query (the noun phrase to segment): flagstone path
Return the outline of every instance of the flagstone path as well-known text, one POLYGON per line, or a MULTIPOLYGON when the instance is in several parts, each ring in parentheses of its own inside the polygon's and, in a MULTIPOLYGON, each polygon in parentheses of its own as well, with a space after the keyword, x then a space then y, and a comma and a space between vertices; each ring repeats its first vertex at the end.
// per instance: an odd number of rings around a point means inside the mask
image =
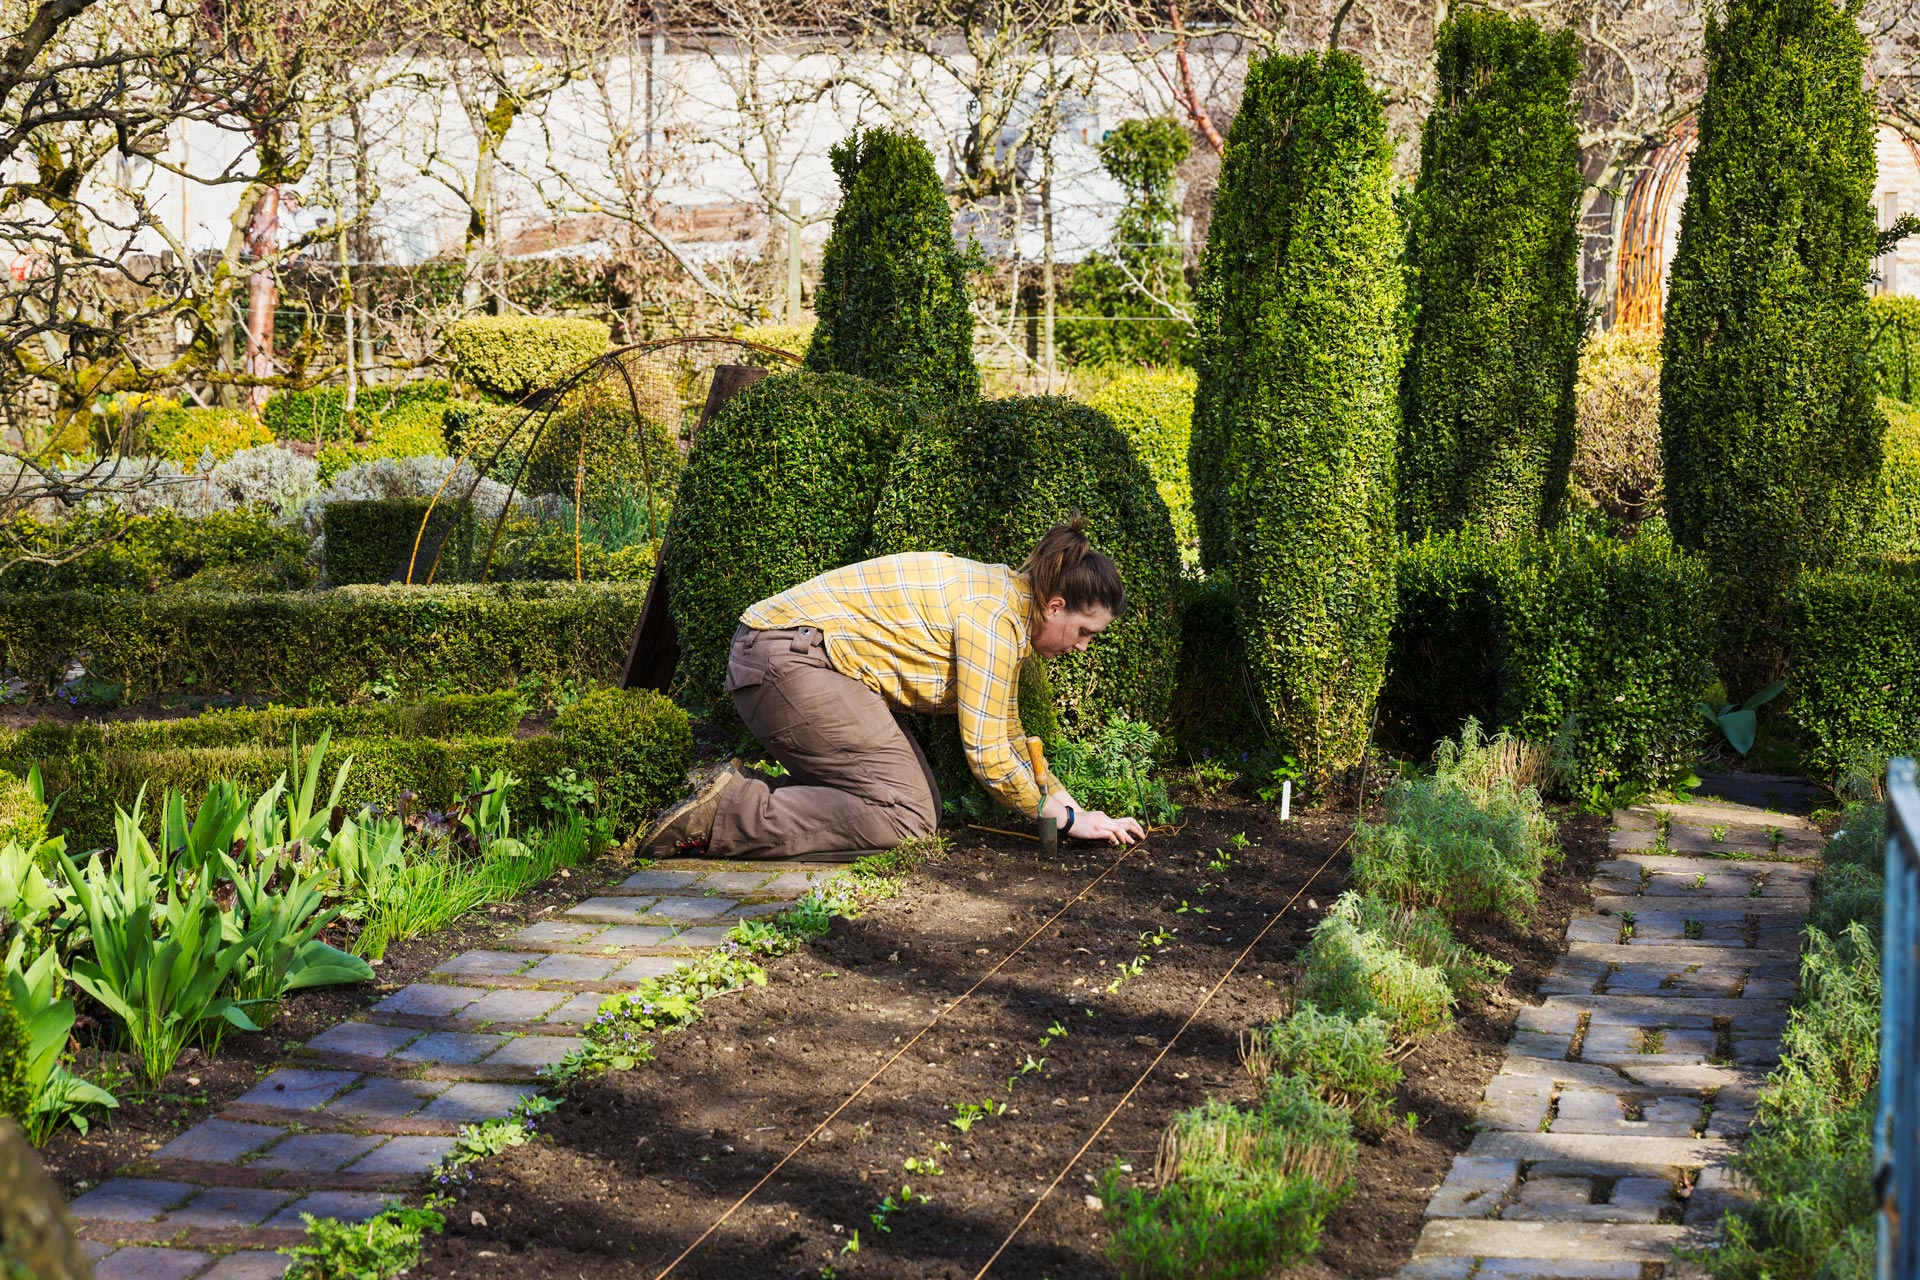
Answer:
POLYGON ((1698 802, 1637 807, 1615 812, 1610 851, 1591 883, 1593 905, 1570 921, 1565 954, 1542 988, 1543 1003, 1522 1009, 1502 1069, 1488 1085, 1475 1120, 1477 1134, 1432 1199, 1406 1280, 1644 1280, 1682 1243, 1701 1243, 1739 1195, 1726 1161, 1747 1133, 1797 986, 1800 939, 1823 839, 1806 819, 1748 804, 1698 802))
POLYGON ((428 979, 397 989, 364 1014, 318 1034, 245 1094, 69 1204, 98 1280, 255 1280, 281 1276, 290 1260, 275 1250, 304 1238, 300 1213, 358 1222, 379 1213, 384 1203, 419 1190, 422 1177, 453 1145, 461 1126, 504 1115, 524 1097, 539 1090, 537 1071, 565 1057, 607 994, 624 992, 718 945, 737 921, 782 910, 845 866, 834 864, 765 865, 679 862, 645 871, 549 920, 530 925, 497 949, 468 951, 443 962, 428 979))

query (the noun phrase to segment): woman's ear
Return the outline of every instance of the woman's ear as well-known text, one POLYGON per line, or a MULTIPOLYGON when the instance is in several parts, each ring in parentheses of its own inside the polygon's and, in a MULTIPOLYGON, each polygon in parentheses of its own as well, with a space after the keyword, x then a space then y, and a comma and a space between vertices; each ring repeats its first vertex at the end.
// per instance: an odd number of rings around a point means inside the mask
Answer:
POLYGON ((1056 595, 1048 600, 1043 609, 1044 615, 1049 618, 1057 618, 1066 611, 1066 602, 1062 596, 1056 595))

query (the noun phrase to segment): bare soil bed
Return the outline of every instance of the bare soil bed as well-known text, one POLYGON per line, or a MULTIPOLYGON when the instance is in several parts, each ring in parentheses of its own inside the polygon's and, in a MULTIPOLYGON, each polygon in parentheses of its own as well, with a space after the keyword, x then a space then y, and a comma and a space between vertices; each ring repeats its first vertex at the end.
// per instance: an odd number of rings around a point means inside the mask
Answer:
MULTIPOLYGON (((139 1159, 246 1091, 311 1037, 367 1008, 461 951, 488 946, 632 874, 631 859, 611 853, 556 875, 511 902, 489 906, 432 935, 390 944, 372 983, 308 989, 287 997, 276 1020, 261 1034, 229 1033, 215 1055, 189 1048, 159 1088, 149 1092, 121 1073, 136 1066, 120 1052, 93 1048, 105 1021, 77 989, 69 989, 82 1003, 75 1034, 83 1047, 73 1068, 106 1082, 122 1102, 86 1135, 64 1127, 41 1153, 43 1166, 71 1197, 99 1182, 130 1161, 139 1159)), ((352 929, 340 923, 326 937, 337 945, 348 946, 352 929)))
MULTIPOLYGON (((1267 811, 1224 800, 1188 808, 1182 829, 1157 834, 931 1031, 674 1271, 675 1276, 973 1276, 1265 923, 1343 842, 1352 813, 1312 812, 1282 826, 1267 811), (868 1216, 905 1182, 931 1196, 876 1231, 868 1216), (956 1103, 1009 1102, 963 1135, 948 1124, 956 1103), (1208 868, 1215 850, 1243 831, 1251 842, 1224 872, 1208 868), (1108 994, 1117 965, 1150 954, 1145 970, 1108 994), (1178 931, 1162 950, 1139 941, 1158 930, 1178 931), (936 1161, 943 1173, 907 1172, 907 1159, 936 1161), (1029 1055, 1047 1063, 1008 1087, 1029 1055), (1056 1023, 1068 1032, 1041 1050, 1037 1042, 1056 1023), (842 1252, 856 1229, 860 1251, 842 1252)), ((1075 845, 1044 865, 1033 844, 966 830, 944 860, 917 873, 904 893, 771 966, 769 986, 712 1001, 700 1022, 661 1043, 655 1062, 577 1085, 538 1141, 486 1162, 418 1270, 437 1276, 649 1277, 667 1264, 894 1052, 1114 859, 1118 851, 1075 845)), ((1532 928, 1471 931, 1465 939, 1515 966, 1505 991, 1408 1056, 1397 1108, 1420 1122, 1363 1140, 1354 1194, 1328 1223, 1319 1254, 1295 1275, 1379 1278, 1409 1256, 1428 1196, 1465 1142, 1477 1097, 1501 1059, 1517 1008, 1545 976, 1605 838, 1604 819, 1561 815, 1563 861, 1550 871, 1532 928)), ((993 1274, 1020 1277, 1110 1277, 1105 1221, 1086 1201, 1092 1176, 1120 1161, 1149 1177, 1162 1126, 1173 1112, 1211 1097, 1251 1102, 1257 1088, 1238 1063, 1239 1033, 1282 1013, 1293 963, 1312 926, 1345 885, 1342 851, 1267 935, 999 1258, 993 1274)))

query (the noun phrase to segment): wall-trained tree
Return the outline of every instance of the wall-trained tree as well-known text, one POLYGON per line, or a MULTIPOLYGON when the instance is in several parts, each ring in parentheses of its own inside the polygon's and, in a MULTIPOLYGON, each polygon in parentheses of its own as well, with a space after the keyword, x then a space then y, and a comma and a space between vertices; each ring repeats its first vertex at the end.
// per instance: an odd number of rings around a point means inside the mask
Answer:
POLYGON ((1391 151, 1379 103, 1355 57, 1334 53, 1269 57, 1250 66, 1242 108, 1230 134, 1205 254, 1199 298, 1198 386, 1190 452, 1191 479, 1203 561, 1209 573, 1230 575, 1248 660, 1267 712, 1310 776, 1319 779, 1357 760, 1364 748, 1372 705, 1381 684, 1395 596, 1394 462, 1398 379, 1403 356, 1401 234, 1391 191, 1391 151))
POLYGON ((1857 27, 1858 4, 1810 0, 1731 0, 1706 26, 1708 80, 1669 288, 1663 343, 1661 434, 1669 517, 1677 541, 1705 555, 1721 595, 1716 661, 1729 696, 1738 701, 1779 675, 1786 660, 1787 590, 1801 568, 1832 565, 1851 549, 1870 510, 1884 427, 1868 368, 1868 276, 1877 241, 1871 198, 1876 172, 1874 110, 1862 80, 1866 44, 1857 27))
POLYGON ((972 327, 967 280, 970 259, 954 247, 951 212, 931 152, 916 137, 876 127, 852 135, 831 149, 830 159, 844 196, 824 251, 821 280, 813 302, 818 319, 804 362, 809 371, 850 373, 942 403, 977 396, 980 382, 972 355, 972 327))
POLYGON ((1545 32, 1534 20, 1469 10, 1447 20, 1437 39, 1439 97, 1422 130, 1420 171, 1408 209, 1408 307, 1413 326, 1403 385, 1398 518, 1410 538, 1472 525, 1499 537, 1549 524, 1565 499, 1574 441, 1576 375, 1583 314, 1578 287, 1575 211, 1582 187, 1571 89, 1580 69, 1573 31, 1545 32))
POLYGON ((1067 726, 1092 731, 1116 711, 1159 724, 1165 722, 1173 690, 1180 629, 1179 557, 1171 520, 1151 473, 1107 415, 1069 398, 1043 397, 972 402, 923 419, 909 431, 894 459, 874 521, 873 555, 934 549, 992 563, 1019 564, 1046 530, 1078 510, 1086 516, 1091 543, 1114 558, 1128 596, 1128 612, 1084 653, 1053 660, 1050 679, 1067 726))
POLYGON ((863 559, 877 501, 902 433, 916 417, 912 399, 895 390, 844 374, 795 372, 770 376, 739 392, 698 437, 682 476, 662 553, 670 587, 670 609, 681 647, 679 677, 686 697, 697 703, 719 703, 722 697, 728 648, 740 614, 752 604, 820 573, 863 559))

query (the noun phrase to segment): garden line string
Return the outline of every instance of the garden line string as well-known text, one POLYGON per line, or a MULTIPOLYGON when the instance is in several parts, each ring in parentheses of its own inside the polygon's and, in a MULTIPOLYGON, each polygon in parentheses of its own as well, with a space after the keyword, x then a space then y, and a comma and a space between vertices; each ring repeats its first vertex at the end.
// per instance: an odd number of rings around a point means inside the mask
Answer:
POLYGON ((1317 878, 1345 848, 1352 838, 1350 832, 1279 911, 1275 913, 1197 1004, 1185 1021, 1101 1122, 1082 1146, 1055 1176, 972 1279, 981 1280, 1045 1201, 1053 1193, 1171 1050, 1199 1014, 1255 948, 1317 878))
POLYGON ((674 1259, 655 1275, 654 1280, 664 1280, 683 1261, 692 1254, 736 1211, 750 1199, 888 1069, 903 1056, 941 1020, 964 1002, 1106 877, 1146 844, 1152 833, 1150 828, 1148 834, 1133 844, 984 974, 958 998, 945 1006, 850 1094, 714 1221, 674 1259))

